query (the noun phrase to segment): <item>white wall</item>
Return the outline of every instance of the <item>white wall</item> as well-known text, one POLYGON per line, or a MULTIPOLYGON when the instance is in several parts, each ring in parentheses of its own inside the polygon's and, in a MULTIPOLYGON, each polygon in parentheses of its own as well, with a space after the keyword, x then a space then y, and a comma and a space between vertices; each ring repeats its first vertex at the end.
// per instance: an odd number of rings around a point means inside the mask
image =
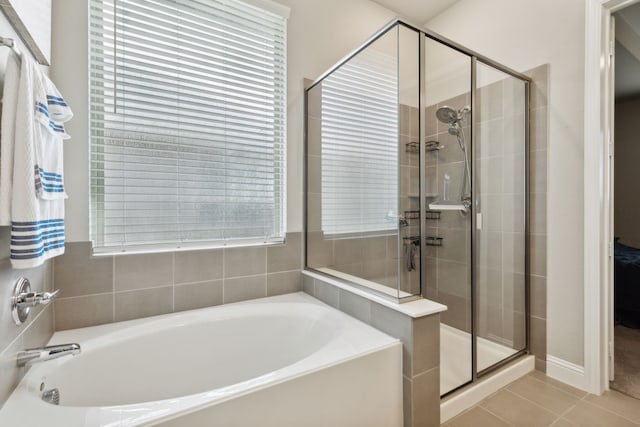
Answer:
POLYGON ((428 28, 518 71, 524 71, 546 63, 550 64, 549 123, 548 169, 547 173, 548 191, 547 214, 548 221, 547 264, 547 354, 579 365, 584 364, 583 303, 583 143, 584 25, 585 14, 583 0, 462 0, 426 24, 428 28))
MULTIPOLYGON (((303 98, 304 78, 314 79, 367 39, 373 33, 393 18, 394 13, 368 0, 279 0, 278 2, 291 8, 288 30, 288 189, 287 231, 297 232, 302 230, 303 98)), ((75 115, 73 120, 66 126, 73 138, 65 143, 65 156, 66 186, 70 197, 67 202, 67 241, 87 241, 89 237, 88 112, 87 35, 87 0, 55 0, 53 9, 52 37, 52 78, 72 107, 75 115)))

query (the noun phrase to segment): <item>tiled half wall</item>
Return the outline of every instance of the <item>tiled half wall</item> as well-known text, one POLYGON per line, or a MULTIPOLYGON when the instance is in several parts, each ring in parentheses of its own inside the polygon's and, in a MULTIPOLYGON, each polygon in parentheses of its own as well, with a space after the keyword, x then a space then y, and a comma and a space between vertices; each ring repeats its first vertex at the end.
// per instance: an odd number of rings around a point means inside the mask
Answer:
POLYGON ((440 425, 440 398, 439 394, 440 374, 439 370, 440 360, 439 346, 440 332, 440 314, 414 318, 338 287, 327 281, 303 273, 303 291, 336 308, 396 338, 400 339, 403 345, 403 410, 405 427, 434 427, 440 425))
POLYGON ((54 285, 61 290, 61 296, 54 303, 55 331, 96 325, 223 304, 299 291, 301 287, 301 233, 287 233, 285 245, 243 247, 164 253, 108 256, 92 256, 91 242, 76 242, 67 244, 66 253, 55 260, 54 271, 54 285))

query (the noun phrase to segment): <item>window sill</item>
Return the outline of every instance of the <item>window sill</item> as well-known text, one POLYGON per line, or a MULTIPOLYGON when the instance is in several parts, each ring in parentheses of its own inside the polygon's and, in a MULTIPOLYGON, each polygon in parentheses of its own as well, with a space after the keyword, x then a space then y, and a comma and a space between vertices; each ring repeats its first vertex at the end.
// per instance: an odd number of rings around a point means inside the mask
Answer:
POLYGON ((283 237, 266 240, 262 239, 258 240, 246 240, 224 241, 188 242, 177 244, 142 245, 102 247, 98 248, 92 247, 92 253, 93 257, 145 254, 207 250, 248 247, 273 246, 286 244, 286 237, 283 237))

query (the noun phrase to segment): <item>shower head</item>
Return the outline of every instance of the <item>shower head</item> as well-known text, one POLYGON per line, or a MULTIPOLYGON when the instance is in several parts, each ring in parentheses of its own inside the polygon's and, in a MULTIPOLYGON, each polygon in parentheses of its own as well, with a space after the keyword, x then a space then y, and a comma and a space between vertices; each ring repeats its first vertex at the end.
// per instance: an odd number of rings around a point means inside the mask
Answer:
POLYGON ((436 118, 443 123, 450 124, 456 122, 460 120, 458 112, 452 108, 447 106, 443 106, 436 111, 436 118))
POLYGON ((464 118, 464 115, 470 112, 470 107, 466 106, 459 110, 455 110, 454 108, 447 106, 443 106, 436 111, 436 116, 441 123, 450 124, 455 124, 464 118))

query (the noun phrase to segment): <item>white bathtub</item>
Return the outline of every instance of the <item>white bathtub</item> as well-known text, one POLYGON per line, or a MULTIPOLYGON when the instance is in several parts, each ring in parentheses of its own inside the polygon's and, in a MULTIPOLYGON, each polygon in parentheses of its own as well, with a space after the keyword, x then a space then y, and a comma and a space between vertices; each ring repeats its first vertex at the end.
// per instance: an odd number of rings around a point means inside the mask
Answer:
POLYGON ((398 341, 302 293, 298 293, 155 317, 55 333, 49 344, 79 342, 83 353, 33 365, 0 412, 0 425, 4 427, 23 426, 126 426, 149 425, 176 426, 402 426, 401 345, 398 341), (56 406, 40 400, 41 389, 60 389, 60 405, 56 406))

